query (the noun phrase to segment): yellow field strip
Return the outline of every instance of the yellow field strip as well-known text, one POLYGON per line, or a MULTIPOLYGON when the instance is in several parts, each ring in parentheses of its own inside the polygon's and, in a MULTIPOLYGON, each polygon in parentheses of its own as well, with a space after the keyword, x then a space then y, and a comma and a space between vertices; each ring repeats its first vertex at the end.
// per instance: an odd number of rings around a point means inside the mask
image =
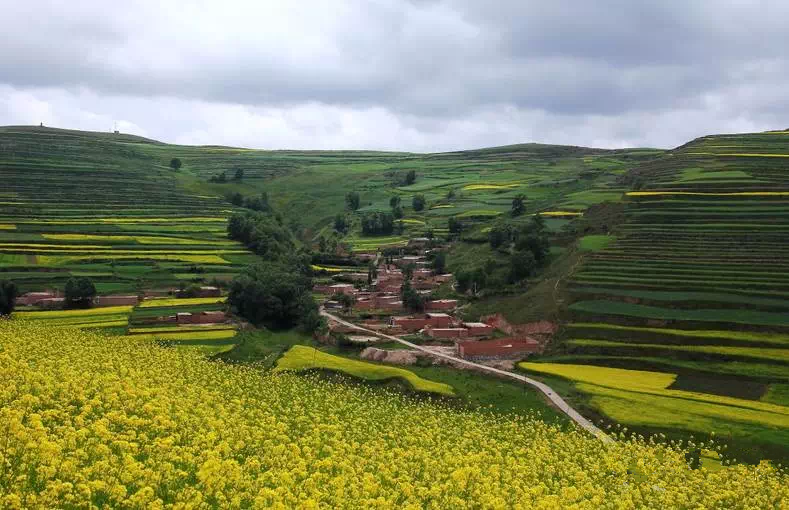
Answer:
POLYGON ((125 306, 120 306, 97 308, 70 310, 38 311, 20 311, 14 313, 14 317, 33 319, 58 318, 86 316, 105 315, 124 313, 131 313, 133 306, 127 305, 125 306))
POLYGON ((144 244, 196 245, 206 245, 229 246, 237 245, 231 241, 215 240, 217 239, 208 240, 176 237, 154 236, 114 235, 74 234, 41 234, 44 239, 74 241, 78 240, 93 241, 114 241, 125 242, 129 241, 144 244))
POLYGON ((207 304, 224 303, 227 298, 225 297, 208 297, 204 298, 175 298, 153 299, 143 301, 139 306, 141 308, 164 307, 202 305, 207 304))
POLYGON ((768 191, 746 192, 700 192, 678 191, 634 191, 632 192, 627 192, 626 195, 635 197, 642 196, 688 195, 693 196, 789 196, 789 191, 768 191))

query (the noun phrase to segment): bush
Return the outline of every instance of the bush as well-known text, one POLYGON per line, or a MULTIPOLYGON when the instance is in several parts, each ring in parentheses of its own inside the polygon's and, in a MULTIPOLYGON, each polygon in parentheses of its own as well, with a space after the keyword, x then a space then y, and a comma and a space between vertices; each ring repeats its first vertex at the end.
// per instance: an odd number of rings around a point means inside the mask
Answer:
POLYGON ((0 316, 9 315, 13 312, 18 292, 17 286, 12 281, 2 280, 0 283, 0 316))
POLYGON ((424 195, 418 194, 413 197, 412 202, 413 209, 416 211, 421 211, 424 209, 426 202, 424 195))

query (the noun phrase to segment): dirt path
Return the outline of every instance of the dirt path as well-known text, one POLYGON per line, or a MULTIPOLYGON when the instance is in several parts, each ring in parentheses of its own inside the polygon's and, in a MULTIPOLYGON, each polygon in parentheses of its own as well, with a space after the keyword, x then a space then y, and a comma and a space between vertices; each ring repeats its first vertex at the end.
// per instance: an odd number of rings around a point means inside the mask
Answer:
POLYGON ((581 427, 600 439, 604 442, 609 443, 613 440, 568 404, 549 386, 541 382, 522 375, 469 361, 453 356, 434 351, 391 335, 386 334, 367 329, 349 322, 329 313, 321 308, 320 314, 342 325, 397 342, 435 357, 446 359, 455 363, 470 366, 479 370, 519 381, 534 387, 541 391, 551 402, 555 406, 581 427))

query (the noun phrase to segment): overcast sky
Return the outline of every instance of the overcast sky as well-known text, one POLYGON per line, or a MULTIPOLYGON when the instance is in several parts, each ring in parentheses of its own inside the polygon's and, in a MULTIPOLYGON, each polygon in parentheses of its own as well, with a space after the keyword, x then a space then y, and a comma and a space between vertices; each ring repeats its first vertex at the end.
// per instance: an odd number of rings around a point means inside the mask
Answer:
POLYGON ((67 128, 110 130, 116 121, 120 130, 175 143, 232 145, 262 148, 343 148, 439 151, 537 141, 603 147, 645 146, 672 147, 704 134, 789 128, 789 1, 610 0, 542 1, 516 0, 401 0, 97 1, 0 0, 0 124, 39 124, 67 128))

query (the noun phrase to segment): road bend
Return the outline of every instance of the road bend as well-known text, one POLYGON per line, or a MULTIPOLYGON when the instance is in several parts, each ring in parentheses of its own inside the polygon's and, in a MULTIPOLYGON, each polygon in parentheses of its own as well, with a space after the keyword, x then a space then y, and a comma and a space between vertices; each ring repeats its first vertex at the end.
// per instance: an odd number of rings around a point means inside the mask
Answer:
POLYGON ((531 386, 542 392, 549 401, 578 425, 606 443, 610 443, 614 441, 601 430, 574 409, 558 394, 548 385, 523 375, 473 362, 457 357, 434 351, 408 341, 354 324, 338 317, 321 308, 320 313, 329 319, 353 329, 397 342, 434 357, 448 360, 454 363, 469 366, 481 371, 516 380, 531 386))

